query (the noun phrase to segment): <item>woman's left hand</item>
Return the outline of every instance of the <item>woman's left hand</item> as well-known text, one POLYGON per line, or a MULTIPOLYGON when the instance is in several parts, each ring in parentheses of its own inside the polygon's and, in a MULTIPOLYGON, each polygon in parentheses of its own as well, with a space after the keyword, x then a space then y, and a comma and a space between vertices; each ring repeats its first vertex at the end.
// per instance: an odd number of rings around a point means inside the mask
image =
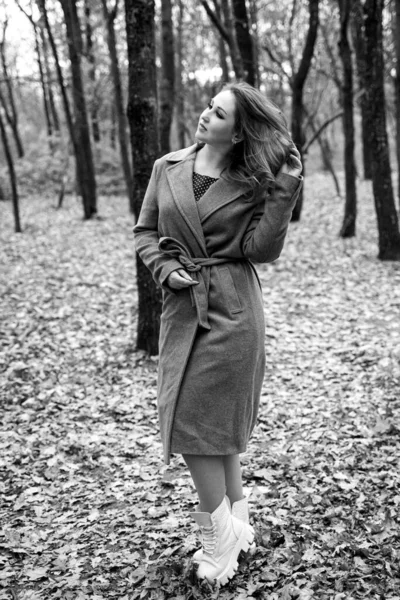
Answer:
POLYGON ((301 175, 302 169, 301 157, 299 152, 297 148, 293 145, 290 151, 290 154, 287 160, 282 166, 278 174, 282 173, 290 175, 295 177, 299 177, 301 175))

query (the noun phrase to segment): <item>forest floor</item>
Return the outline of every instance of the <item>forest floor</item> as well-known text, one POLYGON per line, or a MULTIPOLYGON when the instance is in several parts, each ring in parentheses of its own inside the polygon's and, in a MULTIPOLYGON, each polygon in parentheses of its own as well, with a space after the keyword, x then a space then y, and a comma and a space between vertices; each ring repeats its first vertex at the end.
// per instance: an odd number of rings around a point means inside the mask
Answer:
POLYGON ((242 557, 237 575, 228 586, 219 590, 195 582, 190 557, 197 545, 190 514, 196 497, 180 458, 163 466, 156 416, 156 361, 135 350, 136 296, 132 226, 125 198, 101 197, 99 204, 101 218, 84 223, 79 202, 69 195, 62 210, 56 212, 53 199, 32 196, 22 201, 23 234, 12 233, 11 205, 0 203, 2 244, 0 390, 0 600, 110 600, 222 599, 315 600, 400 599, 400 263, 378 262, 376 224, 370 185, 360 182, 357 238, 345 240, 338 239, 344 202, 332 196, 330 181, 322 174, 307 178, 302 222, 291 225, 284 251, 276 263, 259 267, 265 297, 267 368, 258 425, 243 460, 245 482, 258 544, 255 554, 242 557))

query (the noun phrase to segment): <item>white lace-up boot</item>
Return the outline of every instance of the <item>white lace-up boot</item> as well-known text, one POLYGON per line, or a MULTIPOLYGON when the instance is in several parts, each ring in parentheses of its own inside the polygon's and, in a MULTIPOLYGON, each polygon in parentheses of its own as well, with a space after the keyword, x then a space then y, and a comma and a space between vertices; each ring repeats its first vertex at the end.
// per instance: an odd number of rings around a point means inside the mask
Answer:
MULTIPOLYGON (((244 498, 240 500, 233 503, 231 511, 233 516, 246 523, 249 524, 249 516, 248 499, 244 498)), ((251 554, 254 554, 256 547, 256 543, 253 541, 250 546, 250 550, 251 554)))
POLYGON ((213 513, 197 512, 191 514, 200 528, 202 535, 203 552, 199 562, 197 573, 198 579, 207 579, 210 583, 215 581, 220 585, 225 585, 234 574, 238 566, 238 556, 241 551, 247 551, 254 539, 254 530, 249 524, 232 516, 230 509, 225 498, 213 513))
MULTIPOLYGON (((231 513, 233 516, 246 523, 249 524, 249 518, 248 499, 246 498, 241 499, 241 500, 234 502, 231 509, 231 513)), ((193 558, 194 562, 198 562, 201 560, 203 552, 202 547, 194 553, 193 558)), ((257 545, 253 542, 250 547, 250 551, 254 551, 257 545)), ((225 495, 225 499, 229 507, 231 507, 229 498, 225 495)))
MULTIPOLYGON (((201 547, 194 553, 192 558, 194 562, 199 562, 202 558, 203 552, 203 548, 201 547)), ((228 496, 225 496, 225 500, 228 506, 230 511, 231 511, 231 506, 230 501, 228 496)), ((199 533, 200 541, 202 541, 201 537, 202 533, 200 528, 199 533)), ((200 507, 199 505, 196 507, 198 512, 200 511, 200 507)))
POLYGON ((247 498, 244 498, 240 500, 233 503, 232 508, 232 515, 248 524, 249 522, 249 515, 248 502, 247 498))

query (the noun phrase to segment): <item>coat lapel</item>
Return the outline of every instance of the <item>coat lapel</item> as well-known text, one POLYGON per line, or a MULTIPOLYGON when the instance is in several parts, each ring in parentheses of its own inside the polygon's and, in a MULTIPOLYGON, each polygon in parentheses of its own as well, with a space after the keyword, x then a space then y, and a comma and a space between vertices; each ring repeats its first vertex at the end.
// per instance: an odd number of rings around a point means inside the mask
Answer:
POLYGON ((179 162, 172 161, 168 161, 176 163, 166 168, 166 174, 176 206, 193 234, 200 247, 200 248, 206 258, 207 256, 206 244, 194 196, 192 182, 193 164, 195 155, 194 152, 179 162))
POLYGON ((198 203, 198 210, 200 218, 200 222, 202 223, 214 213, 227 204, 233 201, 242 195, 249 191, 249 187, 228 181, 221 177, 215 183, 210 186, 205 194, 201 198, 198 203))
POLYGON ((171 153, 167 158, 167 162, 171 164, 166 169, 167 178, 176 204, 181 214, 190 228, 204 253, 207 257, 206 244, 201 224, 216 211, 250 190, 247 186, 227 181, 222 177, 210 187, 197 204, 194 197, 192 180, 193 166, 197 144, 190 147, 171 153))

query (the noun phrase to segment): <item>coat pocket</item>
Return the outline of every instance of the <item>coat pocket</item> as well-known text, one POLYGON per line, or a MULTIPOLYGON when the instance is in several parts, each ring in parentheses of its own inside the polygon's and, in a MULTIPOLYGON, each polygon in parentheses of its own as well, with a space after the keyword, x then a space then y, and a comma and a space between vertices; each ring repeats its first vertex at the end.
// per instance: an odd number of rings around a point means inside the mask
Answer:
POLYGON ((221 283, 222 291, 223 295, 232 314, 235 314, 243 311, 237 291, 232 276, 228 267, 218 267, 218 275, 221 283))

